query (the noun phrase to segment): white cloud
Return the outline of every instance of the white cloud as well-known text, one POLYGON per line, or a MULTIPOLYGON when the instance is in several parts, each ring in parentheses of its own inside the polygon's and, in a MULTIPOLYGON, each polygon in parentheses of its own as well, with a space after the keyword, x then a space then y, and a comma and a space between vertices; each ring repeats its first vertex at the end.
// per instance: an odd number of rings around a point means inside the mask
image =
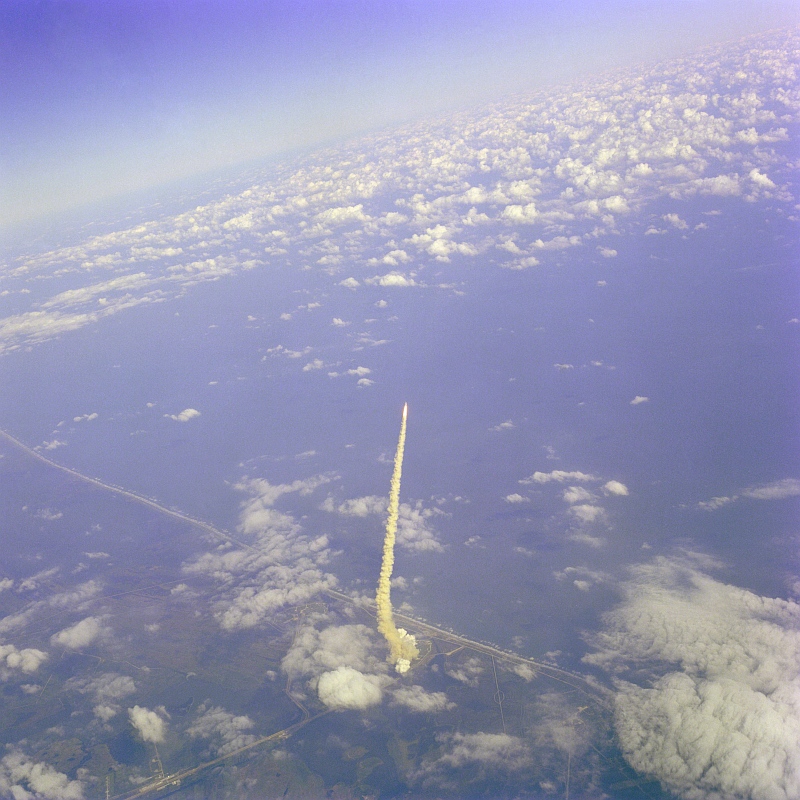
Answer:
POLYGON ((362 710, 380 703, 383 695, 382 688, 385 679, 377 675, 366 675, 348 666, 339 666, 334 671, 322 673, 318 681, 318 695, 323 704, 332 709, 337 710, 357 709, 362 710))
POLYGON ((570 580, 576 588, 582 591, 587 591, 596 584, 606 582, 610 580, 610 576, 603 572, 585 567, 567 567, 563 570, 552 573, 556 579, 560 581, 570 580))
POLYGON ((629 489, 622 483, 615 480, 610 480, 602 487, 604 492, 609 495, 625 496, 629 495, 629 489))
POLYGON ((11 644, 0 644, 0 680, 7 680, 13 672, 18 671, 28 674, 35 672, 48 657, 47 653, 34 648, 24 648, 20 650, 11 644))
POLYGON ((603 508, 592 504, 581 504, 571 506, 569 510, 574 517, 582 523, 591 524, 603 520, 605 516, 605 512, 603 508))
POLYGON ((425 508, 420 500, 415 505, 400 503, 398 522, 397 537, 396 541, 398 546, 413 552, 443 552, 444 548, 438 540, 435 530, 431 527, 431 519, 441 512, 436 509, 425 508))
POLYGON ((329 208, 317 215, 317 219, 324 223, 333 224, 341 224, 354 221, 361 222, 368 220, 369 218, 363 211, 363 204, 359 204, 351 206, 344 206, 329 208))
POLYGON ((414 279, 410 278, 399 272, 391 272, 384 275, 376 277, 372 279, 368 279, 368 282, 373 283, 385 287, 411 287, 416 285, 414 279))
POLYGON ((509 430, 516 427, 512 420, 507 420, 503 422, 491 427, 489 430, 497 432, 505 430, 509 430))
POLYGON ((630 401, 630 405, 638 405, 644 403, 649 402, 649 397, 637 395, 630 401))
POLYGON ((211 576, 219 583, 221 591, 213 603, 215 617, 225 630, 235 630, 259 626, 276 610, 286 605, 304 603, 320 592, 336 586, 336 578, 322 569, 330 557, 327 536, 321 535, 311 538, 305 535, 295 518, 272 507, 281 496, 288 493, 310 494, 319 486, 331 481, 331 476, 317 476, 287 484, 274 485, 263 479, 247 479, 234 486, 249 496, 242 504, 238 530, 251 544, 245 547, 223 548, 203 554, 183 564, 185 573, 211 576))
POLYGON ((280 665, 291 679, 305 677, 314 680, 325 672, 330 672, 342 667, 350 667, 362 673, 385 674, 388 669, 385 658, 385 644, 377 631, 362 624, 334 625, 318 630, 314 623, 317 619, 297 629, 290 647, 280 665))
POLYGON ((564 501, 570 504, 590 502, 594 499, 594 496, 584 488, 579 486, 571 486, 564 490, 563 495, 564 501))
POLYGON ((140 706, 136 705, 128 710, 129 719, 131 723, 145 742, 159 743, 164 741, 166 730, 166 724, 163 718, 156 712, 140 706))
POLYGON ((538 221, 539 217, 539 213, 536 208, 535 204, 532 202, 524 205, 515 204, 506 206, 501 216, 505 219, 513 223, 522 224, 530 224, 538 221))
POLYGON ((800 495, 800 480, 792 478, 787 478, 763 485, 747 488, 741 491, 741 496, 751 499, 766 500, 779 500, 800 495))
POLYGON ((687 222, 681 218, 678 214, 674 213, 670 213, 662 216, 663 219, 675 228, 681 230, 685 230, 689 227, 687 222))
POLYGON ((480 658, 472 656, 461 662, 449 665, 445 670, 446 674, 452 678, 469 686, 474 688, 478 686, 481 674, 484 672, 484 666, 480 658))
POLYGON ((213 706, 203 703, 198 707, 196 718, 186 730, 187 735, 191 737, 212 740, 212 755, 216 756, 228 754, 255 741, 257 737, 250 733, 245 733, 255 726, 255 722, 246 715, 235 715, 226 711, 221 706, 213 706))
POLYGON ((387 498, 379 496, 371 495, 347 500, 338 506, 334 505, 332 498, 328 497, 323 505, 323 509, 327 511, 335 511, 342 515, 349 516, 363 517, 373 514, 385 514, 387 507, 387 498))
POLYGON ((176 421, 183 422, 187 422, 192 419, 200 416, 200 412, 193 408, 187 408, 180 412, 176 415, 164 415, 169 418, 176 421))
POLYGON ((72 626, 62 630, 51 637, 51 643, 65 648, 79 650, 92 644, 99 638, 107 634, 108 630, 100 617, 87 617, 72 626))
POLYGON ((72 678, 66 682, 65 689, 91 695, 94 703, 93 711, 96 717, 106 722, 113 718, 122 708, 115 702, 136 692, 136 685, 131 677, 115 673, 105 673, 95 678, 72 678))
POLYGON ((749 177, 752 182, 763 188, 771 189, 775 189, 776 187, 775 183, 765 174, 759 172, 759 170, 754 168, 749 173, 749 177))
POLYGON ((756 500, 774 501, 786 499, 800 495, 800 480, 793 478, 785 478, 765 484, 744 488, 729 496, 719 496, 707 501, 698 502, 698 508, 708 511, 713 511, 744 498, 756 500))
POLYGON ((66 608, 73 612, 83 610, 87 607, 87 602, 98 595, 102 590, 102 586, 97 580, 89 580, 64 591, 53 594, 48 600, 48 604, 53 607, 66 608))
POLYGON ((438 713, 455 708, 456 704, 448 700, 447 695, 443 692, 428 692, 421 686, 415 685, 397 687, 392 693, 392 705, 399 705, 417 713, 438 713))
POLYGON ((601 246, 598 246, 598 249, 601 255, 605 258, 613 258, 617 256, 619 252, 615 249, 601 246))
POLYGON ((347 288, 354 289, 359 288, 360 284, 358 280, 352 277, 349 277, 339 282, 339 285, 347 288))
POLYGON ((567 481, 590 482, 599 480, 596 476, 578 471, 572 471, 554 470, 548 473, 537 471, 532 474, 529 478, 521 479, 519 483, 524 484, 539 483, 543 484, 553 481, 561 483, 567 481))
POLYGON ((660 781, 667 790, 687 798, 745 797, 756 798, 796 798, 800 793, 800 608, 795 602, 759 596, 740 588, 717 581, 705 572, 707 560, 691 554, 673 558, 661 557, 631 570, 631 578, 623 585, 624 599, 619 607, 605 616, 605 629, 593 639, 598 651, 584 660, 603 667, 618 676, 615 706, 615 724, 623 753, 633 768, 660 781))
POLYGON ((351 323, 335 316, 332 321, 332 325, 336 327, 348 327, 351 323))
POLYGON ((84 785, 78 780, 69 780, 67 775, 58 771, 46 762, 33 760, 17 749, 13 749, 0 760, 0 792, 3 796, 17 800, 84 800, 84 785))
POLYGON ((532 763, 532 755, 526 742, 517 737, 505 734, 477 732, 477 733, 450 733, 436 735, 443 752, 435 761, 425 761, 421 770, 414 777, 418 780, 422 777, 447 769, 463 770, 471 766, 492 772, 499 770, 504 772, 521 770, 532 763))
POLYGON ((522 503, 529 502, 529 499, 517 493, 513 493, 508 495, 504 498, 505 502, 516 504, 522 503))

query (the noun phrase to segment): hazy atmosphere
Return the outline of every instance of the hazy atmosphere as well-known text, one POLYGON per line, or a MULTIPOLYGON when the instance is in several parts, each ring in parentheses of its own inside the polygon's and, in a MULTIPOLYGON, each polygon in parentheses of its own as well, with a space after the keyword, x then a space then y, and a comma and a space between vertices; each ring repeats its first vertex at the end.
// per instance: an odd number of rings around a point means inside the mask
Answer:
POLYGON ((544 798, 792 800, 800 795, 800 320, 798 156, 800 16, 796 2, 465 2, 220 3, 2 3, 2 259, 0 271, 0 692, 0 796, 20 798, 544 798))

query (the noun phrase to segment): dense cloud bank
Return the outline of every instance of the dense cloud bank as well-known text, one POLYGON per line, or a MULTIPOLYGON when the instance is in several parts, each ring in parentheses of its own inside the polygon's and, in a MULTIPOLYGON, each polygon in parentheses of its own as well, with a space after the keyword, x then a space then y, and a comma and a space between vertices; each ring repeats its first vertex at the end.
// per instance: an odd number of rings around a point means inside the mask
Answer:
POLYGON ((615 723, 622 750, 633 769, 658 779, 668 789, 687 799, 727 797, 752 798, 756 800, 789 800, 800 796, 800 628, 800 606, 795 602, 759 596, 708 576, 709 560, 692 555, 675 558, 662 557, 633 569, 631 578, 624 586, 624 600, 618 608, 606 615, 604 631, 593 639, 598 651, 584 659, 616 674, 615 723))

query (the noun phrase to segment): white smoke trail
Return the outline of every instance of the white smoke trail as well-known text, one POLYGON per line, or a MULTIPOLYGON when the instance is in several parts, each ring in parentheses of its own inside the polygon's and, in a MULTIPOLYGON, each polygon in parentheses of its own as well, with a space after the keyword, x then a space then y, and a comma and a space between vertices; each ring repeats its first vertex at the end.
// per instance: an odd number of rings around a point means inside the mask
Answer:
POLYGON ((395 665, 397 672, 404 673, 409 669, 411 661, 419 655, 414 636, 395 626, 393 619, 390 595, 390 584, 394 561, 394 552, 399 510, 399 497, 406 432, 408 407, 406 402, 404 406, 400 433, 394 463, 391 485, 382 562, 376 597, 378 628, 387 641, 390 651, 390 659, 395 665))

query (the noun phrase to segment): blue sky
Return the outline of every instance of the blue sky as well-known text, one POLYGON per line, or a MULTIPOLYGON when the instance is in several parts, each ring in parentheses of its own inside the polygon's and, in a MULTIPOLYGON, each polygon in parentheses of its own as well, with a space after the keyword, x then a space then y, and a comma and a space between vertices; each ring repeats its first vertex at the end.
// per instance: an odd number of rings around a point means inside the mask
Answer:
POLYGON ((161 2, 36 2, 0 1, 0 117, 1 219, 9 225, 232 164, 561 81, 627 64, 673 56, 698 46, 800 21, 797 2, 737 0, 578 0, 523 2, 516 0, 347 0, 324 2, 320 0, 161 2))

